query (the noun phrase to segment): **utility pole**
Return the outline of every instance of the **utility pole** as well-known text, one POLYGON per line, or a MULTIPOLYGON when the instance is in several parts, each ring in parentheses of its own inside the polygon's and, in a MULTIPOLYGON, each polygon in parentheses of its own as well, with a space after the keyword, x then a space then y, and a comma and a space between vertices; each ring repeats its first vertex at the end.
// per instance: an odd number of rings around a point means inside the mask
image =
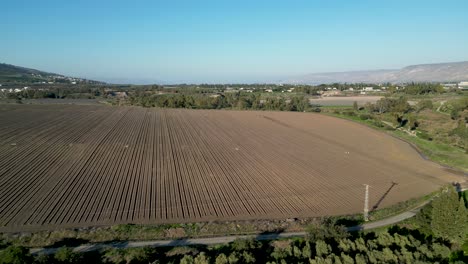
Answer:
POLYGON ((366 221, 366 223, 369 219, 368 215, 369 211, 369 206, 368 208, 369 200, 369 186, 368 184, 364 184, 364 185, 366 188, 365 196, 364 207, 364 221, 366 221))

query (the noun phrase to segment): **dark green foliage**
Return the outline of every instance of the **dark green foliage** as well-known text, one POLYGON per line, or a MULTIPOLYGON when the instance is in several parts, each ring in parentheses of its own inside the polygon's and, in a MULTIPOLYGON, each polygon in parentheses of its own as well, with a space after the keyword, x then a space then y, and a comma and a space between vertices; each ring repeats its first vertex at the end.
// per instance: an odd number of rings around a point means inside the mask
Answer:
POLYGON ((430 136, 427 132, 423 131, 419 131, 417 134, 418 137, 426 140, 431 141, 433 140, 432 136, 430 136))
POLYGON ((224 253, 221 253, 221 254, 217 256, 215 260, 215 264, 228 264, 229 262, 228 258, 227 257, 224 253))
POLYGON ((64 248, 60 248, 54 255, 54 259, 55 259, 57 263, 71 263, 69 264, 76 263, 81 263, 82 259, 82 258, 81 254, 73 252, 71 248, 63 247, 64 248))
MULTIPOLYGON (((147 263, 151 260, 157 259, 156 251, 154 248, 145 247, 141 248, 119 249, 112 249, 105 252, 102 257, 102 262, 107 263, 147 263)), ((173 258, 175 255, 179 259, 185 256, 192 256, 192 254, 175 254, 173 255, 168 253, 169 258, 173 258)), ((181 251, 185 251, 183 247, 181 251)), ((199 253, 195 250, 195 254, 199 253)), ((187 253, 192 253, 191 251, 187 253)))
POLYGON ((417 103, 419 104, 416 105, 416 109, 418 112, 423 110, 426 109, 432 109, 433 107, 433 105, 432 100, 423 100, 417 103))
POLYGON ((411 107, 407 101, 407 99, 403 97, 400 97, 396 99, 392 98, 384 97, 386 98, 382 98, 375 103, 375 105, 368 105, 369 110, 373 112, 376 112, 381 114, 389 112, 392 113, 404 114, 409 112, 411 109, 411 107))
POLYGON ((411 83, 407 85, 406 86, 402 91, 407 94, 415 95, 434 94, 438 94, 446 92, 441 84, 433 83, 411 83))
POLYGON ((418 225, 421 232, 427 234, 433 234, 432 231, 431 223, 432 219, 432 204, 429 204, 424 207, 418 212, 415 217, 415 221, 418 225))
POLYGON ((259 93, 244 93, 238 92, 234 93, 214 94, 209 95, 201 94, 181 94, 177 93, 167 94, 160 94, 156 95, 149 93, 137 92, 129 98, 129 104, 147 107, 178 108, 209 109, 222 109, 227 108, 231 109, 252 110, 268 110, 291 111, 296 111, 300 112, 309 111, 310 107, 308 99, 303 96, 291 96, 288 101, 281 97, 271 97, 261 100, 259 93))
POLYGON ((466 205, 463 197, 459 197, 459 204, 457 210, 454 224, 459 227, 460 236, 456 236, 458 239, 458 237, 461 239, 457 242, 461 242, 468 239, 468 210, 466 207, 466 205))
POLYGON ((339 239, 345 238, 349 236, 349 233, 347 232, 345 227, 341 225, 337 225, 335 220, 330 218, 326 218, 321 221, 321 223, 316 223, 311 225, 307 227, 308 238, 312 241, 322 240, 339 239))
MULTIPOLYGON (((186 247, 169 249, 163 248, 156 249, 152 248, 114 249, 105 251, 101 259, 102 263, 210 263, 222 264, 233 263, 343 263, 347 264, 356 263, 432 263, 436 262, 443 263, 462 261, 467 261, 462 248, 456 247, 452 250, 453 246, 450 242, 422 234, 417 230, 412 230, 396 227, 392 227, 387 232, 383 231, 376 233, 356 233, 346 238, 341 235, 336 235, 333 231, 324 233, 333 235, 323 235, 324 239, 313 240, 303 239, 275 240, 275 241, 237 240, 227 245, 212 247, 186 247)), ((35 258, 36 263, 100 263, 99 258, 90 259, 72 252, 64 247, 53 257, 40 256, 35 258)))
POLYGON ((372 115, 368 114, 359 114, 359 118, 362 120, 367 120, 372 119, 372 115))
POLYGON ((10 246, 0 251, 0 264, 4 264, 9 263, 16 264, 31 263, 33 259, 31 255, 29 254, 29 250, 23 247, 19 246, 10 246))
POLYGON ((321 240, 317 240, 315 243, 315 252, 316 256, 324 256, 328 255, 331 251, 331 247, 325 241, 321 240))
POLYGON ((463 199, 460 199, 454 188, 450 187, 432 202, 432 210, 431 227, 434 234, 436 236, 456 242, 460 243, 466 238, 468 221, 466 221, 467 217, 467 211, 463 199))

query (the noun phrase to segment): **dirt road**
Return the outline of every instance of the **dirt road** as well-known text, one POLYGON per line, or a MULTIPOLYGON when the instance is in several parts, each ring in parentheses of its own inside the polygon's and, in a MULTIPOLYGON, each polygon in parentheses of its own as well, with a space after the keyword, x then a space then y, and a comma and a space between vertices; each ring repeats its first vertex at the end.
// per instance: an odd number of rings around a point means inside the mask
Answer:
MULTIPOLYGON (((254 238, 257 240, 271 240, 283 238, 300 237, 306 236, 306 232, 285 232, 281 233, 262 234, 254 235, 248 235, 226 236, 203 238, 192 238, 172 240, 133 241, 105 243, 87 244, 73 248, 73 251, 78 252, 87 252, 101 250, 109 248, 117 248, 121 249, 126 248, 149 247, 171 247, 180 246, 203 245, 207 245, 224 244, 232 242, 237 239, 245 239, 254 238)), ((427 202, 418 207, 395 216, 378 221, 373 222, 346 228, 350 232, 363 230, 367 230, 385 226, 397 223, 414 216, 427 202)), ((29 251, 33 254, 53 254, 60 248, 34 248, 29 251)))

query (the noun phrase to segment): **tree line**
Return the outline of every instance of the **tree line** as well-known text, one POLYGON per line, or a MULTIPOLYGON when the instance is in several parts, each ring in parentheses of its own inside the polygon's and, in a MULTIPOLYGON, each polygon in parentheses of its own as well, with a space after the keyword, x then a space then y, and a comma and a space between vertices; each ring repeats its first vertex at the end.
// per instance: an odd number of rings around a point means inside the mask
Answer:
POLYGON ((240 92, 208 95, 186 94, 154 94, 141 92, 131 95, 127 101, 131 105, 147 107, 176 108, 201 109, 228 109, 251 110, 266 110, 289 111, 297 111, 301 112, 314 110, 310 105, 308 100, 305 96, 297 95, 286 98, 273 96, 262 99, 260 94, 256 93, 244 93, 240 92))
POLYGON ((338 263, 349 264, 372 263, 468 263, 468 211, 466 207, 466 196, 457 194, 454 188, 450 187, 440 192, 436 198, 419 212, 412 222, 408 223, 403 227, 398 225, 376 232, 360 232, 350 233, 334 218, 326 218, 307 227, 308 234, 306 238, 289 239, 268 241, 259 241, 252 239, 240 239, 228 244, 210 247, 202 246, 166 248, 150 248, 108 249, 102 252, 77 253, 66 247, 61 248, 53 255, 40 255, 32 256, 25 247, 0 243, 0 264, 7 263, 163 263, 197 264, 208 263, 222 264, 235 263, 268 263, 272 264, 295 263, 338 263))

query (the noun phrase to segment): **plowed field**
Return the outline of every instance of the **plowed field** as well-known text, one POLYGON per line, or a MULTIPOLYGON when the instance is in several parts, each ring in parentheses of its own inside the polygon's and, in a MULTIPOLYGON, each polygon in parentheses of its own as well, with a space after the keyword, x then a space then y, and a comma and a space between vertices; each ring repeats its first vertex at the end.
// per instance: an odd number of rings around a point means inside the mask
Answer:
POLYGON ((12 105, 0 107, 0 231, 32 230, 48 228, 106 225, 121 223, 167 223, 199 221, 304 217, 356 213, 363 209, 364 184, 370 184, 370 205, 382 207, 425 194, 458 177, 423 159, 406 143, 358 124, 317 114, 303 113, 203 110, 157 109, 95 106, 50 105, 12 105))

